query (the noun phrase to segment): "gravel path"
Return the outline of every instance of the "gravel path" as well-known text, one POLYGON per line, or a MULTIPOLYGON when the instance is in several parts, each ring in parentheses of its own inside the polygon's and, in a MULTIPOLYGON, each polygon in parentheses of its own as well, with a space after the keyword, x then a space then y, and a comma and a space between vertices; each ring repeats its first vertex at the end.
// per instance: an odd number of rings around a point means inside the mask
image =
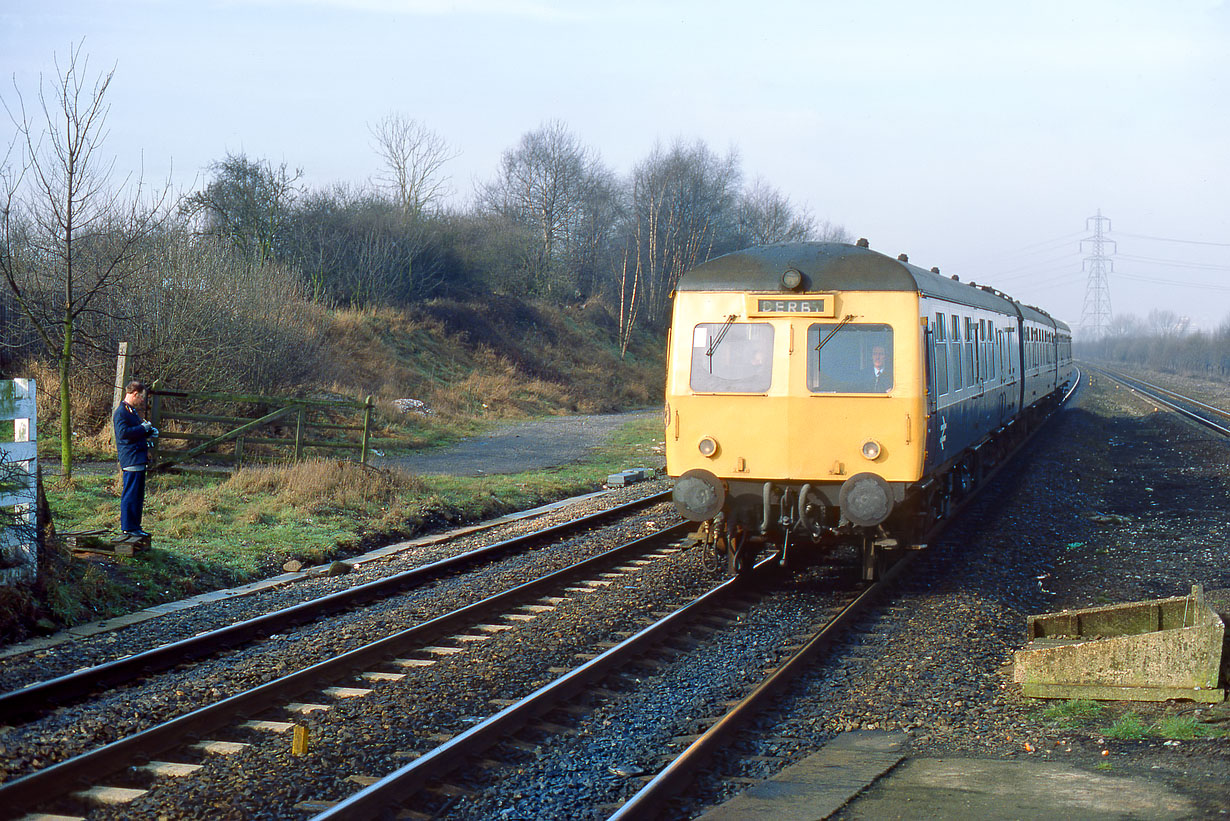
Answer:
POLYGON ((611 433, 630 422, 652 417, 659 412, 653 409, 610 414, 563 416, 508 424, 491 433, 468 439, 454 446, 397 457, 377 457, 373 463, 385 467, 397 467, 416 474, 444 474, 470 477, 495 474, 508 474, 552 467, 581 461, 595 448, 603 444, 611 433))

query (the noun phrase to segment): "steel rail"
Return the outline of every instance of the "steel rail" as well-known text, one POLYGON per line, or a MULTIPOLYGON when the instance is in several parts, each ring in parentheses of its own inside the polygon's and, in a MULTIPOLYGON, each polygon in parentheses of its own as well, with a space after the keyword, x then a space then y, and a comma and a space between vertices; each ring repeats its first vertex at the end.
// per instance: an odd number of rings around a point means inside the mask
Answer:
POLYGON ((815 633, 802 648, 775 669, 750 693, 742 699, 613 814, 607 821, 644 821, 660 814, 668 800, 682 791, 712 754, 727 747, 735 735, 788 684, 796 678, 816 657, 829 648, 839 635, 868 610, 875 601, 918 554, 910 553, 904 556, 815 633))
POLYGON ((26 723, 56 707, 79 701, 103 688, 121 685, 184 663, 213 655, 306 623, 421 586, 442 576, 523 548, 532 542, 564 535, 669 499, 669 490, 595 513, 580 517, 540 530, 518 536, 407 571, 226 626, 222 628, 34 684, 0 695, 0 725, 26 723))
MULTIPOLYGON (((537 717, 578 694, 624 664, 673 635, 698 612, 702 612, 730 591, 746 585, 746 577, 738 576, 728 579, 667 616, 476 725, 313 818, 312 821, 366 821, 403 802, 432 782, 445 776, 467 759, 477 755, 537 717)), ((766 567, 777 561, 777 554, 771 554, 757 563, 756 568, 766 567)))
POLYGON ((1172 402, 1163 395, 1169 396, 1180 401, 1215 413, 1230 420, 1230 412, 1204 403, 1168 389, 1097 366, 1092 366, 1095 371, 1133 390, 1195 422, 1224 435, 1230 436, 1230 428, 1172 402))
POLYGON ((313 665, 62 762, 0 785, 0 806, 16 811, 44 804, 111 773, 122 770, 139 757, 149 758, 183 744, 188 737, 199 737, 224 727, 239 717, 254 716, 333 681, 350 678, 411 648, 458 630, 482 618, 482 614, 503 609, 521 599, 542 595, 573 577, 622 560, 624 556, 645 551, 652 543, 687 533, 695 524, 683 521, 590 558, 348 652, 313 665))

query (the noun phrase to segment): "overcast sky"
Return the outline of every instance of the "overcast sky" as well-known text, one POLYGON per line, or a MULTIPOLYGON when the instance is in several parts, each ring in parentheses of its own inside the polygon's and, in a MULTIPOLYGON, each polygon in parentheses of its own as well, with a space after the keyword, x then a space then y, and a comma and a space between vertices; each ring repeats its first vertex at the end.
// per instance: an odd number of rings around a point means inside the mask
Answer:
MULTIPOLYGON (((622 175, 661 141, 702 139, 718 153, 737 148, 748 183, 758 175, 819 217, 867 238, 877 250, 996 287, 1079 325, 1086 291, 1087 218, 1102 210, 1118 243, 1110 294, 1115 314, 1170 309, 1209 329, 1230 318, 1230 10, 1222 0, 1067 0, 1017 3, 820 0, 800 2, 485 0, 0 0, 0 98, 33 97, 38 81, 82 39, 91 70, 115 69, 106 150, 115 155, 117 173, 141 172, 149 182, 172 176, 184 192, 205 181, 207 165, 231 152, 303 168, 307 184, 364 183, 377 170, 367 125, 393 111, 419 119, 461 152, 447 167, 459 205, 495 170, 501 153, 546 120, 559 119, 622 175)), ((0 151, 14 131, 0 111, 0 151)))

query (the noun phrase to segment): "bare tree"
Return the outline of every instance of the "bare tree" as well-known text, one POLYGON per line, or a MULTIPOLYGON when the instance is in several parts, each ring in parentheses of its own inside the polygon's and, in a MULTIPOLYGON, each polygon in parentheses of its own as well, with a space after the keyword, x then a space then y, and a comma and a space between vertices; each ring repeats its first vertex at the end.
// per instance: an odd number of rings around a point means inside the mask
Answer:
POLYGON ((187 197, 180 206, 181 215, 200 219, 202 234, 226 239, 260 264, 273 259, 293 205, 301 193, 298 183, 303 174, 302 169, 289 170, 285 161, 275 168, 269 160, 251 160, 244 154, 227 154, 226 159, 209 165, 214 178, 204 189, 187 197))
POLYGON ((599 181, 608 178, 595 152, 585 146, 560 121, 551 121, 523 135, 518 145, 504 153, 497 179, 479 189, 479 201, 482 206, 519 224, 532 227, 539 239, 538 253, 532 263, 531 277, 543 291, 552 291, 551 267, 577 240, 584 217, 587 198, 599 181))
POLYGON ((169 184, 151 198, 145 197, 139 179, 129 200, 123 197, 129 185, 111 186, 114 159, 107 163, 97 155, 106 137, 107 94, 115 69, 88 78, 88 63, 79 44, 71 48, 65 67, 56 60, 56 78, 48 83, 40 77, 37 110, 28 112, 20 89, 16 89, 16 110, 3 103, 16 128, 21 149, 19 167, 9 166, 5 173, 3 235, 0 239, 0 273, 22 312, 57 363, 59 375, 62 474, 71 478, 73 452, 70 380, 80 320, 102 310, 106 295, 118 289, 143 265, 143 241, 165 221, 169 184))
POLYGON ((648 157, 633 172, 631 203, 633 225, 630 240, 636 244, 630 260, 638 273, 645 318, 653 324, 664 319, 670 294, 684 271, 709 258, 717 247, 731 250, 738 244, 734 236, 734 206, 740 174, 738 155, 733 151, 723 158, 714 154, 702 140, 690 145, 677 140, 669 150, 656 146, 648 157))
POLYGON ((740 197, 737 210, 737 229, 741 245, 748 246, 765 245, 782 242, 802 241, 814 238, 816 228, 814 219, 806 208, 796 209, 787 196, 758 178, 748 190, 740 197))
POLYGON ((376 123, 369 126, 375 148, 385 167, 375 178, 376 184, 389 192, 402 211, 404 218, 418 219, 441 197, 450 193, 447 178, 440 176, 440 172, 445 163, 458 156, 443 138, 416 120, 397 113, 390 113, 376 123))

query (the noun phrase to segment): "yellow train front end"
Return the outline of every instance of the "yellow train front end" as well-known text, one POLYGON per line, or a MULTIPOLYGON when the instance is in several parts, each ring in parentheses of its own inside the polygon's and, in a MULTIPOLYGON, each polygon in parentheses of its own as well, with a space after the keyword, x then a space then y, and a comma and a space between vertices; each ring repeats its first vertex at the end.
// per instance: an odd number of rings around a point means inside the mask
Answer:
POLYGON ((763 253, 755 249, 718 260, 716 273, 703 267, 677 289, 669 347, 666 393, 666 452, 668 473, 677 478, 674 502, 682 515, 703 524, 702 534, 740 570, 766 545, 782 546, 802 561, 818 547, 874 541, 890 544, 910 522, 906 491, 922 477, 927 426, 922 323, 917 292, 896 276, 883 277, 883 263, 851 245, 802 244, 763 253), (872 289, 824 288, 826 279, 843 286, 866 280, 872 289), (869 264, 878 274, 862 278, 856 270, 869 264), (824 270, 837 262, 843 270, 828 279, 824 270))

